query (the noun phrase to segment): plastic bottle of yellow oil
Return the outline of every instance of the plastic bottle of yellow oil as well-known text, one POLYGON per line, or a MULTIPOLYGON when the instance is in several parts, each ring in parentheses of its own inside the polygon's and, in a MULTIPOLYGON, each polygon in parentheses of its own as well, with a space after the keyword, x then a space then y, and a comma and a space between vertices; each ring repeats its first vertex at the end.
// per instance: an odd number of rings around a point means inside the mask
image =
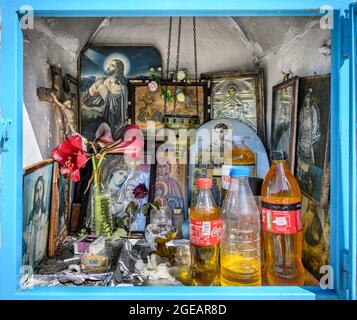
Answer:
POLYGON ((262 188, 262 222, 264 233, 264 240, 266 259, 266 268, 267 278, 269 285, 286 286, 300 286, 304 285, 304 268, 302 262, 302 233, 301 210, 301 195, 298 183, 285 161, 286 157, 285 153, 281 151, 274 151, 272 155, 272 165, 264 180, 262 188))
POLYGON ((231 179, 230 174, 230 169, 238 167, 244 167, 248 168, 249 172, 249 176, 253 177, 256 176, 256 161, 255 154, 245 145, 244 141, 244 137, 240 136, 233 136, 231 146, 224 155, 224 164, 222 167, 222 201, 224 200, 227 192, 229 188, 231 179))
POLYGON ((212 180, 208 178, 198 178, 196 181, 199 192, 197 199, 190 211, 190 241, 191 263, 190 269, 192 282, 191 285, 196 286, 219 286, 219 244, 221 220, 220 219, 220 212, 216 205, 211 191, 212 185, 212 180))
POLYGON ((244 166, 232 168, 230 172, 231 179, 230 186, 223 204, 221 217, 222 223, 220 249, 220 280, 222 286, 261 286, 260 227, 260 215, 253 195, 249 184, 248 177, 250 173, 249 168, 244 166))

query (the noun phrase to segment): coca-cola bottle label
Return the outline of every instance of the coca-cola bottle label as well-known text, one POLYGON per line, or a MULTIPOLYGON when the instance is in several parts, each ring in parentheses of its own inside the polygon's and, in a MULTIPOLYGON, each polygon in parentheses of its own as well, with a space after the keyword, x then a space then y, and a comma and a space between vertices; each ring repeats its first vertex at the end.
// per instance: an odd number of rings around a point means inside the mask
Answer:
POLYGON ((247 167, 249 168, 250 176, 253 177, 256 175, 255 165, 223 165, 222 168, 222 188, 226 190, 228 190, 230 185, 231 178, 230 176, 230 172, 232 168, 247 167))
POLYGON ((190 244, 197 246, 213 246, 218 244, 219 240, 221 224, 221 219, 217 219, 206 221, 190 219, 190 244))
POLYGON ((278 204, 270 203, 262 201, 262 220, 263 230, 273 233, 280 234, 293 234, 298 232, 302 230, 301 217, 301 203, 289 204, 278 204))

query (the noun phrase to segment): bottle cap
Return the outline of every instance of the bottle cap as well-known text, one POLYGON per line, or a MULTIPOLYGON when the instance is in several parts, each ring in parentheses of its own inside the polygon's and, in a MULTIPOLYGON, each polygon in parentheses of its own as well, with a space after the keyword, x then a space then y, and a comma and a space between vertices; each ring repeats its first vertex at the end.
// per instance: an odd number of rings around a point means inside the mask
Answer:
POLYGON ((198 178, 197 180, 196 178, 196 183, 198 188, 201 189, 210 189, 212 186, 212 180, 209 178, 198 178))
POLYGON ((233 177, 248 177, 250 174, 250 169, 249 167, 239 166, 240 167, 235 167, 231 168, 230 172, 230 176, 233 177))
POLYGON ((284 151, 273 151, 272 154, 272 160, 284 160, 286 159, 286 155, 284 151))

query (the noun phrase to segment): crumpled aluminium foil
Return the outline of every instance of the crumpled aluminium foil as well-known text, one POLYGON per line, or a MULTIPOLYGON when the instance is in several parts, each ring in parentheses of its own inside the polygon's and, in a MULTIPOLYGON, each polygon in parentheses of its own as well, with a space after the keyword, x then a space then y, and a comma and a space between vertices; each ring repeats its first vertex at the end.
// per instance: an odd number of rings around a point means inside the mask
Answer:
MULTIPOLYGON (((124 243, 117 265, 117 267, 114 273, 113 278, 112 286, 128 285, 141 286, 182 286, 181 282, 174 280, 163 279, 157 280, 149 280, 144 278, 135 267, 135 265, 140 259, 147 263, 147 257, 153 253, 154 253, 154 250, 150 244, 145 239, 141 239, 134 244, 129 240, 124 243)), ((175 240, 169 244, 175 246, 187 244, 187 242, 180 241, 176 243, 175 240)))
POLYGON ((32 275, 21 279, 21 289, 29 289, 36 286, 57 286, 80 285, 96 285, 107 286, 110 282, 113 276, 113 272, 93 274, 78 273, 74 274, 66 271, 55 274, 47 275, 32 275))
MULTIPOLYGON (((73 268, 73 265, 79 265, 80 261, 76 255, 65 254, 61 253, 59 256, 52 259, 42 266, 42 274, 31 274, 23 275, 20 281, 21 288, 25 290, 37 286, 110 286, 179 286, 183 284, 176 280, 149 280, 142 277, 139 271, 134 268, 137 261, 142 260, 147 264, 147 257, 155 251, 145 239, 135 240, 129 240, 119 239, 111 244, 112 248, 111 265, 110 269, 106 272, 99 273, 83 272, 78 270, 78 268, 73 268)), ((178 247, 187 246, 189 249, 189 244, 188 240, 173 240, 167 245, 178 247)), ((73 244, 67 242, 67 246, 73 244)), ((66 250, 73 251, 67 247, 66 250)))
POLYGON ((111 265, 107 272, 87 272, 80 271, 81 255, 74 255, 73 248, 73 244, 77 239, 68 236, 58 251, 55 257, 46 259, 39 268, 36 274, 24 274, 20 281, 20 286, 24 289, 36 286, 69 286, 73 285, 92 286, 108 286, 111 282, 116 265, 114 264, 118 259, 124 240, 120 238, 111 240, 107 244, 110 249, 111 256, 110 257, 111 265))

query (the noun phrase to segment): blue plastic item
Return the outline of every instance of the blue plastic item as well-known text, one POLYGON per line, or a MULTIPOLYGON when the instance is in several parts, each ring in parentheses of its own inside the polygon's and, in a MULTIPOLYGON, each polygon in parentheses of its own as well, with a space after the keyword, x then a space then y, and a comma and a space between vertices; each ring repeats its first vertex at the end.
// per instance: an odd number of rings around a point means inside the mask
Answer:
POLYGON ((238 177, 240 176, 245 177, 249 177, 250 175, 250 171, 249 167, 239 166, 234 166, 230 171, 230 176, 233 177, 238 177))

